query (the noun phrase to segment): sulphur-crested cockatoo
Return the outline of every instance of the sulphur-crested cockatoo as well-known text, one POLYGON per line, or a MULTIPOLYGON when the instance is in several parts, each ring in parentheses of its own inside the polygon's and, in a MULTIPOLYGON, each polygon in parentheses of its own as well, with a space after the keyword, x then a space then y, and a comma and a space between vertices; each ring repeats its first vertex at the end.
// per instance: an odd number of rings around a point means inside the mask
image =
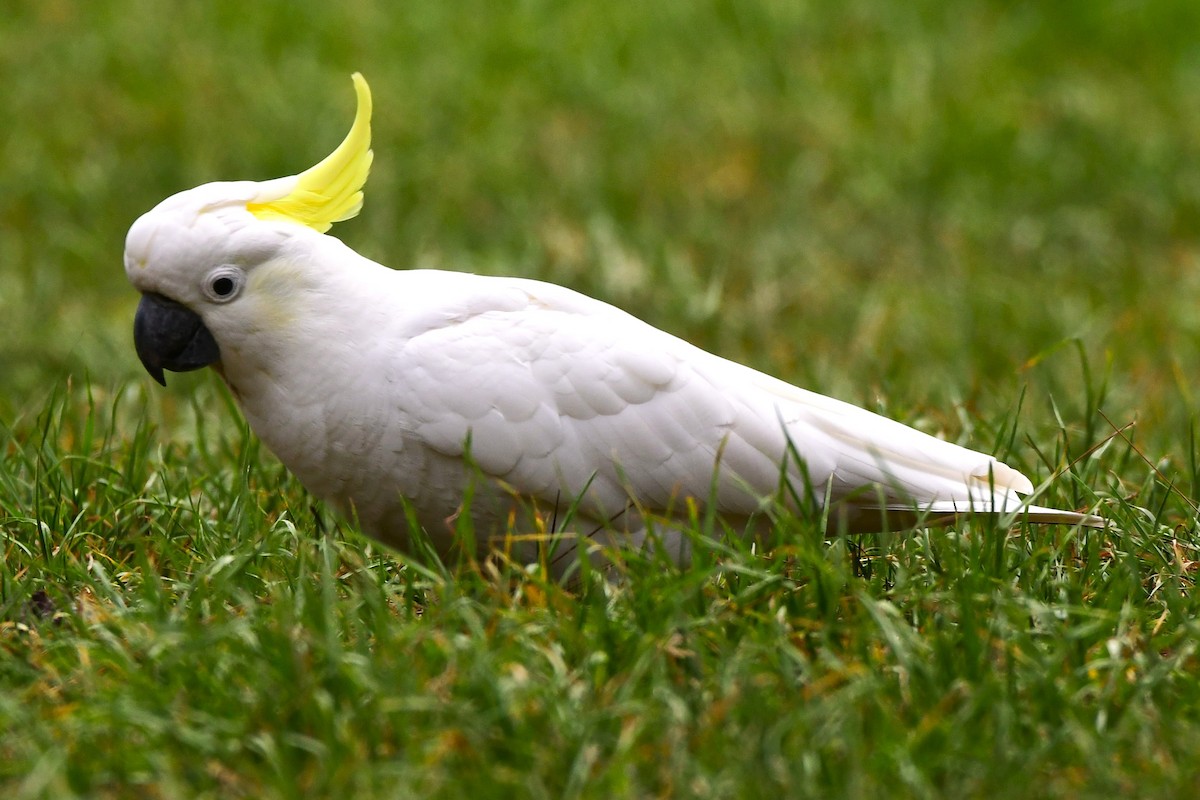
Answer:
POLYGON ((395 271, 365 258, 325 233, 332 224, 358 214, 369 169, 371 97, 363 77, 354 75, 358 111, 348 136, 328 158, 299 175, 262 182, 215 182, 177 193, 138 219, 128 233, 124 261, 127 277, 142 295, 133 326, 138 355, 151 376, 165 385, 163 370, 184 371, 211 365, 223 378, 255 432, 311 492, 357 517, 364 531, 401 548, 409 546, 414 521, 438 550, 453 553, 467 512, 477 547, 514 545, 524 559, 538 538, 556 548, 548 557, 559 572, 580 540, 640 547, 648 537, 680 560, 688 557, 687 539, 669 521, 713 506, 730 528, 749 531, 779 497, 824 510, 830 529, 862 530, 952 519, 963 514, 1009 514, 1037 522, 1099 525, 1094 516, 1024 504, 1020 496, 1034 490, 1028 478, 988 455, 965 449, 851 405, 810 392, 706 352, 598 300, 559 286, 532 280, 429 270, 395 271))

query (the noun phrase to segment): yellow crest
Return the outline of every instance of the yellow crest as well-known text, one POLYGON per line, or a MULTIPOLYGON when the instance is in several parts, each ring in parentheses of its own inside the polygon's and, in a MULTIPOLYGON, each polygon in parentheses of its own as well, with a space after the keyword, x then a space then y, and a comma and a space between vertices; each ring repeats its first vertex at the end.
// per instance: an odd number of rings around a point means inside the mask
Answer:
POLYGON ((372 107, 370 90, 363 76, 356 72, 352 76, 357 97, 357 111, 352 127, 340 145, 321 162, 295 177, 295 184, 286 196, 265 202, 249 202, 246 209, 259 218, 265 220, 284 220, 303 224, 323 233, 334 223, 352 218, 361 210, 363 199, 362 188, 367 179, 372 161, 370 122, 372 107))

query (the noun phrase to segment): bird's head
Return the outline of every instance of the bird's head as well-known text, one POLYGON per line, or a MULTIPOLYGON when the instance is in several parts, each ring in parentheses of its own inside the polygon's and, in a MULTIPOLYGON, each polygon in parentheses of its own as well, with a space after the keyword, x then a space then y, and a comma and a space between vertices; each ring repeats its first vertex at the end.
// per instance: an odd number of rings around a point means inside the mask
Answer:
POLYGON ((124 263, 129 281, 143 294, 134 321, 134 341, 140 360, 152 377, 165 386, 164 370, 189 371, 220 361, 221 349, 212 332, 239 318, 238 305, 270 303, 263 295, 288 290, 284 285, 296 272, 285 267, 301 258, 306 245, 329 229, 333 223, 354 217, 362 207, 362 189, 371 167, 370 132, 371 98, 365 79, 357 72, 353 77, 358 107, 353 125, 342 143, 326 159, 298 175, 263 182, 243 181, 206 184, 171 196, 140 217, 131 227, 126 240, 124 263))

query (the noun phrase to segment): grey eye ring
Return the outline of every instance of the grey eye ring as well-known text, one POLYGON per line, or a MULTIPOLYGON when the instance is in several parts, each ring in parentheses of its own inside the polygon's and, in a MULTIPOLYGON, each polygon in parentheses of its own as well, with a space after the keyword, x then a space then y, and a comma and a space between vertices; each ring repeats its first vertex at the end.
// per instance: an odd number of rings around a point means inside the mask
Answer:
POLYGON ((212 271, 206 278, 203 285, 204 294, 211 300, 218 303, 228 302, 238 295, 244 283, 244 273, 235 267, 225 266, 212 271))

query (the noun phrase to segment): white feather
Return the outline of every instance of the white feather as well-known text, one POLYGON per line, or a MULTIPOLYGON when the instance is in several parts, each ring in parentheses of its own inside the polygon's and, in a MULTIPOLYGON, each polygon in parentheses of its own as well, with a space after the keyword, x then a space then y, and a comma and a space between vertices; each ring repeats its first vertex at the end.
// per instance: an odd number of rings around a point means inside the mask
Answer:
MULTIPOLYGON (((1033 485, 1023 475, 985 454, 965 449, 846 403, 809 392, 696 348, 606 304, 558 286, 528 280, 432 271, 393 271, 365 261, 345 248, 331 248, 290 336, 304 366, 247 359, 222 365, 257 433, 319 494, 332 495, 331 477, 369 529, 389 539, 404 539, 400 496, 412 502, 436 543, 449 550, 454 536, 444 520, 454 517, 470 474, 463 460, 469 456, 485 479, 495 479, 545 509, 564 509, 578 498, 586 527, 610 521, 637 534, 642 523, 629 504, 657 513, 681 508, 688 497, 738 519, 756 514, 779 488, 781 468, 796 491, 850 504, 856 527, 879 527, 924 512, 934 519, 971 512, 1016 512, 1033 485), (325 391, 292 393, 297 396, 320 396, 322 401, 278 417, 278 386, 318 382, 325 391), (373 445, 340 452, 333 446, 348 428, 371 432, 373 445), (296 443, 297 423, 311 416, 324 422, 299 426, 334 437, 334 441, 296 443)), ((477 500, 479 522, 501 526, 514 505, 499 489, 477 500)), ((1033 519, 1093 524, 1092 517, 1031 507, 1025 511, 1033 519)))
MULTIPOLYGON (((506 532, 510 521, 535 530, 530 508, 555 522, 577 503, 574 530, 610 542, 638 546, 647 534, 643 512, 667 515, 708 503, 740 525, 758 515, 778 493, 782 475, 799 498, 839 504, 830 527, 882 528, 978 513, 1016 513, 1033 521, 1101 525, 1098 517, 1022 504, 1034 487, 1026 477, 988 455, 962 448, 846 403, 807 391, 696 348, 607 304, 550 283, 435 271, 393 271, 358 255, 335 239, 286 222, 249 219, 243 207, 212 202, 222 184, 195 189, 197 210, 175 197, 141 219, 129 233, 126 271, 139 290, 167 295, 200 315, 221 349, 220 369, 255 431, 312 492, 357 515, 367 532, 403 547, 409 542, 406 503, 438 549, 448 553, 456 545, 455 524, 469 483, 478 482, 470 511, 481 540, 506 532), (207 302, 196 284, 216 264, 238 264, 247 271, 243 294, 231 303, 207 302)), ((686 541, 668 526, 667 547, 685 559, 686 541)))

